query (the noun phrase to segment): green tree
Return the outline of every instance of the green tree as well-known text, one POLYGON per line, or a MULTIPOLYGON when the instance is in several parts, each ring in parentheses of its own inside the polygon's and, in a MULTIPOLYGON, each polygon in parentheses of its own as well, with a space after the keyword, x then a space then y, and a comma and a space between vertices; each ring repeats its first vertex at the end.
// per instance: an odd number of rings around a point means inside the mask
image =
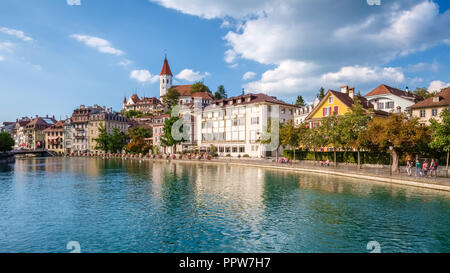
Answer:
POLYGON ((342 129, 343 124, 337 116, 335 115, 324 118, 320 127, 320 135, 327 141, 323 141, 329 146, 329 145, 333 146, 334 158, 334 163, 337 167, 337 155, 336 150, 343 147, 344 141, 342 135, 342 129))
POLYGON ((299 107, 302 107, 306 105, 304 100, 302 96, 298 96, 295 105, 299 107))
POLYGON ((125 134, 122 132, 117 128, 113 128, 113 131, 111 135, 109 135, 108 146, 108 150, 113 153, 121 152, 126 144, 126 141, 125 134))
POLYGON ((163 102, 164 103, 168 105, 170 110, 174 105, 176 105, 179 103, 179 99, 180 95, 176 88, 170 88, 165 96, 162 98, 163 102))
POLYGON ((363 136, 365 136, 370 122, 372 118, 369 112, 363 108, 359 100, 355 98, 354 104, 350 109, 343 117, 339 119, 339 124, 337 128, 340 133, 340 136, 335 136, 339 138, 338 143, 344 147, 357 149, 358 157, 357 161, 358 165, 358 170, 361 166, 360 157, 360 150, 366 148, 366 141, 363 141, 363 136))
POLYGON ((399 157, 404 154, 408 153, 410 154, 415 153, 426 152, 430 141, 430 132, 427 126, 423 126, 419 123, 417 118, 410 119, 403 113, 401 114, 392 114, 386 119, 375 118, 370 122, 367 130, 362 138, 365 142, 369 142, 371 149, 382 150, 389 152, 392 157, 392 172, 397 173, 399 164, 399 157))
POLYGON ((319 90, 319 93, 317 95, 317 99, 318 97, 320 101, 321 100, 325 97, 325 90, 322 86, 319 90))
POLYGON ((294 149, 293 150, 293 160, 295 161, 296 150, 298 147, 299 142, 298 140, 299 134, 299 130, 295 127, 294 122, 292 119, 291 121, 287 122, 280 130, 280 139, 281 145, 285 146, 289 146, 294 149))
POLYGON ((215 99, 216 100, 225 99, 227 98, 227 94, 225 89, 223 85, 220 85, 215 93, 214 97, 215 99))
POLYGON ((428 92, 427 88, 423 87, 421 88, 415 88, 417 89, 413 91, 413 93, 422 97, 425 99, 432 97, 435 95, 435 91, 434 93, 432 92, 428 92))
POLYGON ((122 111, 122 114, 128 118, 136 118, 144 116, 144 114, 140 111, 134 110, 130 110, 128 111, 122 111))
POLYGON ((440 116, 443 121, 439 122, 434 119, 430 120, 431 124, 430 128, 432 132, 431 135, 431 139, 430 146, 431 148, 447 152, 446 166, 447 172, 449 168, 450 146, 450 109, 445 109, 447 110, 442 111, 440 116))
POLYGON ((8 132, 1 132, 0 135, 0 152, 8 152, 12 150, 15 143, 14 140, 8 132))
POLYGON ((190 93, 193 94, 199 92, 207 92, 211 93, 210 89, 202 82, 195 82, 191 87, 190 93))
POLYGON ((108 145, 110 137, 110 136, 107 132, 105 127, 103 123, 101 123, 99 127, 99 133, 98 138, 94 139, 96 143, 96 147, 95 148, 96 150, 100 150, 104 152, 108 152, 108 145))
POLYGON ((172 134, 172 128, 174 128, 174 124, 181 119, 178 117, 172 117, 170 118, 165 120, 165 121, 163 129, 163 135, 161 138, 161 142, 162 146, 169 147, 173 147, 173 151, 176 152, 176 145, 183 142, 184 140, 182 139, 176 140, 172 134))
POLYGON ((135 127, 129 130, 129 138, 131 138, 131 142, 126 145, 126 151, 129 152, 133 154, 140 154, 140 153, 144 154, 148 152, 151 148, 151 145, 147 144, 145 140, 146 138, 150 138, 152 136, 152 132, 143 127, 135 127))

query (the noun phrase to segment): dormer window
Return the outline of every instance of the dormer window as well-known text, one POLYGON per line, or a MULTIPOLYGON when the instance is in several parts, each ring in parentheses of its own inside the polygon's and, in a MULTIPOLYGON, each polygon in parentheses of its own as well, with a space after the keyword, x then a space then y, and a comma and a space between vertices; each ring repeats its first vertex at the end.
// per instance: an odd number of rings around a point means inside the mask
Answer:
POLYGON ((440 99, 438 95, 437 97, 433 97, 433 102, 436 103, 440 101, 440 99))
POLYGON ((247 102, 250 102, 251 100, 250 96, 248 99, 247 97, 247 102))

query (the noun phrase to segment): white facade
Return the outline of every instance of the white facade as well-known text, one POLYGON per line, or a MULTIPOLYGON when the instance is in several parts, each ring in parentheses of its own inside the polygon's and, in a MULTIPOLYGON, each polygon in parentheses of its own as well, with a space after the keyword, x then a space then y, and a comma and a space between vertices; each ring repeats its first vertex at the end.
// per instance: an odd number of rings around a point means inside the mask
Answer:
POLYGON ((374 109, 377 110, 381 110, 386 112, 395 113, 407 112, 411 106, 415 104, 415 102, 395 95, 393 94, 381 94, 383 95, 378 95, 367 97, 366 98, 374 105, 374 109))
MULTIPOLYGON (((201 113, 196 114, 195 128, 196 132, 194 135, 198 137, 197 143, 200 150, 205 150, 213 146, 217 149, 219 156, 229 156, 234 157, 247 155, 250 157, 261 157, 272 156, 278 145, 266 145, 259 142, 267 129, 270 119, 274 120, 279 118, 280 124, 292 120, 296 106, 290 105, 273 103, 262 101, 251 103, 251 96, 243 96, 242 98, 238 97, 230 104, 230 100, 226 100, 224 105, 213 104, 203 109, 201 113)), ((278 138, 273 140, 278 143, 278 138)))
POLYGON ((294 116, 294 123, 297 127, 298 126, 304 122, 306 118, 320 102, 320 101, 317 97, 312 105, 307 105, 303 107, 296 108, 294 116))
POLYGON ((165 96, 168 92, 168 91, 172 86, 172 75, 160 75, 160 97, 161 97, 165 96))

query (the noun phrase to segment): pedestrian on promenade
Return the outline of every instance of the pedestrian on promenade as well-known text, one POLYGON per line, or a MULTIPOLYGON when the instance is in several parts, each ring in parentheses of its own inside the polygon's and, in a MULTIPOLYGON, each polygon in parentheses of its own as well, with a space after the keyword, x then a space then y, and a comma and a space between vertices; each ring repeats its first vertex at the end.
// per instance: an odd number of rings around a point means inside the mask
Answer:
POLYGON ((422 173, 423 171, 423 176, 426 177, 427 177, 428 173, 428 166, 429 168, 428 163, 426 159, 423 164, 423 169, 422 173))
POLYGON ((436 162, 433 158, 432 161, 430 165, 430 176, 432 177, 434 177, 432 176, 437 177, 437 172, 438 164, 436 159, 436 162))
POLYGON ((422 174, 421 168, 421 164, 419 160, 416 160, 416 171, 415 176, 418 177, 416 176, 421 176, 422 174))
POLYGON ((412 174, 413 163, 412 161, 408 159, 406 168, 408 176, 411 176, 412 174))

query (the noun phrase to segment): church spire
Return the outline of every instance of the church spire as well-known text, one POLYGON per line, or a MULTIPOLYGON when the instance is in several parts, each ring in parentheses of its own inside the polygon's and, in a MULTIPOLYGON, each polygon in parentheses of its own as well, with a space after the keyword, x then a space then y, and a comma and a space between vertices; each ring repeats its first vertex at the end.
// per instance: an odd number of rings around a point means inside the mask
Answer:
POLYGON ((160 74, 161 76, 164 75, 168 75, 173 76, 167 59, 167 54, 165 57, 163 66, 160 74))

